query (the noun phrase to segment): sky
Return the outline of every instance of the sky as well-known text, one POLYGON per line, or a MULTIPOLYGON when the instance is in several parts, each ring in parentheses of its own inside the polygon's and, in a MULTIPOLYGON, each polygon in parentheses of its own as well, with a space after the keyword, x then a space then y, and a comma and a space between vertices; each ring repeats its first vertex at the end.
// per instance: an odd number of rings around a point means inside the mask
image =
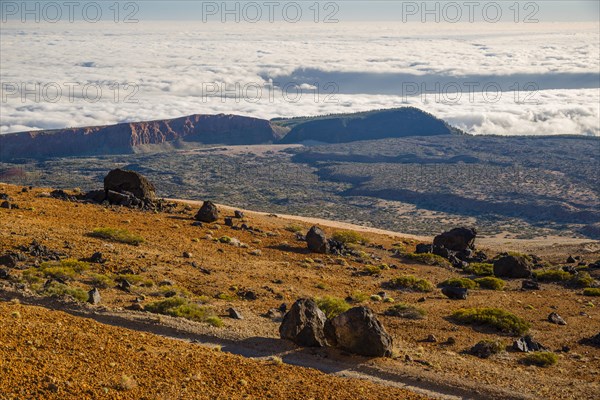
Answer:
MULTIPOLYGON (((119 2, 80 2, 74 10, 55 9, 62 2, 42 2, 23 10, 19 1, 11 9, 3 0, 0 31, 0 133, 172 118, 193 114, 229 113, 266 118, 325 114, 416 105, 473 134, 526 135, 577 134, 600 136, 600 28, 598 19, 586 22, 598 9, 598 2, 519 2, 479 2, 474 10, 487 10, 483 20, 452 22, 457 16, 447 4, 458 5, 464 19, 469 12, 462 2, 442 2, 425 6, 434 13, 423 13, 421 2, 319 2, 280 2, 272 5, 288 12, 283 20, 250 23, 256 16, 246 2, 228 8, 233 14, 223 13, 221 2, 119 2), (303 19, 293 23, 292 9, 302 11, 303 19), (493 11, 500 10, 502 17, 495 23, 493 11), (72 11, 74 22, 68 20, 68 11, 72 11), (99 8, 103 18, 95 19, 99 8), (407 22, 402 21, 403 6, 407 22), (202 12, 210 14, 204 22, 202 12)), ((254 2, 263 10, 262 18, 268 18, 263 2, 254 2)))

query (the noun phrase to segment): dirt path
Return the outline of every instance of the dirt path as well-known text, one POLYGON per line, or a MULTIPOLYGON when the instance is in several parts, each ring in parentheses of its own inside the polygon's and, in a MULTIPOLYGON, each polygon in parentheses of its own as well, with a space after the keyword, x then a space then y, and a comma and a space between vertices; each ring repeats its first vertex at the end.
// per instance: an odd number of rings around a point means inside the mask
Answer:
POLYGON ((368 380, 378 384, 401 388, 436 399, 445 400, 465 399, 482 400, 505 399, 515 399, 524 400, 533 398, 502 389, 478 386, 464 382, 455 382, 445 381, 434 373, 421 370, 417 368, 387 368, 377 365, 367 358, 342 354, 332 349, 299 349, 289 342, 272 338, 254 337, 246 338, 238 337, 234 334, 223 337, 212 335, 201 325, 188 320, 132 311, 114 311, 99 307, 95 307, 48 298, 24 295, 19 292, 0 290, 0 300, 8 301, 17 298, 22 304, 42 307, 65 312, 78 317, 89 318, 104 324, 157 335, 170 339, 187 341, 210 347, 219 347, 225 352, 249 358, 263 359, 274 356, 280 357, 286 364, 315 369, 325 373, 347 378, 368 380))

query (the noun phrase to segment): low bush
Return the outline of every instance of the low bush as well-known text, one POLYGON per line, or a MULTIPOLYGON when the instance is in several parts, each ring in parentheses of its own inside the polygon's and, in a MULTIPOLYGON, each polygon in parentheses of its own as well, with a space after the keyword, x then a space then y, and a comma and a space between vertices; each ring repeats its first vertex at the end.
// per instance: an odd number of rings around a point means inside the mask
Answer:
POLYGON ((62 297, 66 295, 72 296, 72 297, 81 302, 86 302, 88 299, 88 293, 84 290, 80 288, 70 286, 53 281, 48 285, 43 287, 41 291, 42 295, 50 297, 62 297))
POLYGON ((152 280, 141 275, 135 274, 120 274, 116 277, 115 281, 126 280, 132 284, 144 287, 150 287, 154 286, 154 282, 152 280))
POLYGON ((476 289, 479 285, 474 281, 468 278, 452 278, 440 283, 441 288, 446 286, 470 289, 476 289))
POLYGON ((360 303, 366 301, 368 298, 369 300, 369 295, 359 291, 354 291, 350 297, 351 301, 352 302, 356 303, 360 303))
POLYGON ((543 352, 534 352, 527 355, 521 360, 522 363, 528 365, 533 365, 541 367, 549 367, 558 363, 558 356, 551 352, 541 351, 543 352))
POLYGON ((477 278, 474 280, 481 288, 493 290, 503 290, 506 285, 506 282, 502 279, 490 276, 486 276, 488 277, 477 278))
POLYGON ((449 261, 442 257, 434 254, 428 253, 419 253, 421 254, 413 253, 404 253, 402 257, 425 264, 429 265, 433 265, 445 267, 452 267, 449 261))
POLYGON ((382 264, 377 266, 375 265, 369 265, 364 267, 362 272, 366 275, 375 276, 380 275, 383 270, 389 269, 389 268, 386 264, 382 264))
POLYGON ((534 275, 539 281, 550 282, 561 282, 570 280, 572 277, 571 273, 561 270, 546 270, 542 271, 534 271, 534 275))
POLYGON ((328 319, 334 318, 336 316, 350 309, 350 305, 346 301, 342 299, 330 296, 324 296, 326 297, 314 299, 318 306, 325 314, 328 319))
POLYGON ((424 319, 426 315, 426 311, 422 309, 415 306, 410 305, 403 303, 399 303, 387 309, 384 313, 386 315, 415 320, 424 319))
POLYGON ((586 296, 596 296, 594 297, 600 296, 600 288, 586 288, 585 290, 584 288, 583 294, 586 296))
POLYGON ((509 312, 496 308, 471 308, 467 309, 462 309, 458 310, 452 314, 452 318, 461 323, 487 326, 495 329, 499 331, 514 335, 523 335, 529 330, 530 324, 521 318, 509 312))
POLYGON ((588 272, 580 272, 574 276, 571 280, 570 283, 574 286, 581 288, 588 288, 592 287, 595 283, 595 281, 590 275, 588 272))
POLYGON ((293 233, 297 233, 303 231, 303 227, 299 225, 292 224, 285 227, 285 230, 293 233))
POLYGON ((392 279, 389 283, 390 287, 397 289, 404 289, 417 291, 422 292, 429 292, 433 291, 434 287, 430 282, 425 279, 418 278, 414 276, 410 275, 405 275, 392 279))
POLYGON ((463 268, 463 271, 470 273, 477 276, 492 276, 493 274, 493 264, 489 263, 470 263, 467 267, 463 268))
POLYGON ((99 288, 106 288, 114 286, 115 284, 114 280, 110 277, 106 275, 94 273, 90 274, 89 275, 89 281, 90 285, 99 288))
POLYGON ((107 228, 97 228, 92 231, 89 235, 92 237, 94 237, 116 242, 128 244, 137 246, 145 241, 144 238, 136 234, 132 233, 125 229, 107 228))
POLYGON ((366 243, 367 241, 360 233, 353 231, 337 231, 332 235, 332 239, 333 239, 342 243, 347 244, 366 243))
POLYGON ((184 318, 195 321, 202 322, 206 322, 214 326, 222 326, 222 322, 218 317, 214 315, 213 311, 207 307, 203 307, 188 300, 180 297, 172 297, 163 300, 151 303, 145 306, 145 309, 150 312, 184 318))

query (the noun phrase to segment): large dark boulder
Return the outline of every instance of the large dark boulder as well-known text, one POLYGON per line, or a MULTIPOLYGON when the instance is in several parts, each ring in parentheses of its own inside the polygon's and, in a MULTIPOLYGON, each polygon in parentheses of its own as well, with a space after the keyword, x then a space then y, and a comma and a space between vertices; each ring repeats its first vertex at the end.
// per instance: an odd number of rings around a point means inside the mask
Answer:
POLYGON ((442 294, 443 294, 447 297, 454 300, 466 300, 468 296, 468 289, 466 288, 455 287, 447 286, 446 286, 441 289, 442 294))
POLYGON ((433 245, 443 247, 450 250, 460 252, 469 249, 473 249, 474 247, 476 235, 476 229, 462 227, 460 228, 455 228, 447 232, 442 233, 434 238, 433 245))
POLYGON ((531 335, 527 335, 522 337, 515 341, 513 343, 512 347, 514 351, 525 352, 529 352, 542 351, 548 349, 544 345, 534 340, 531 335))
POLYGON ((154 185, 143 176, 137 172, 118 169, 113 169, 104 179, 104 190, 108 195, 109 191, 120 193, 126 192, 130 193, 137 198, 141 200, 149 201, 156 198, 155 189, 154 185))
POLYGON ((196 220, 207 223, 211 223, 217 221, 219 217, 219 211, 216 205, 210 201, 205 201, 195 217, 196 220))
POLYGON ((307 244, 309 250, 315 253, 329 253, 329 243, 325 234, 318 226, 311 227, 306 236, 306 240, 307 244))
POLYGON ((340 348, 349 352, 365 356, 376 357, 390 356, 392 352, 392 338, 386 331, 373 312, 367 307, 359 306, 361 307, 355 307, 339 315, 327 322, 326 330, 328 341, 340 348))
POLYGON ((314 300, 310 299, 298 299, 292 306, 289 312, 286 313, 279 328, 280 336, 283 339, 288 339, 301 346, 316 347, 323 347, 327 345, 324 330, 326 320, 326 316, 318 307, 314 300))
POLYGON ((494 261, 493 268, 494 275, 497 277, 518 278, 527 278, 531 277, 532 265, 527 256, 514 254, 506 254, 501 256, 496 260, 494 261))

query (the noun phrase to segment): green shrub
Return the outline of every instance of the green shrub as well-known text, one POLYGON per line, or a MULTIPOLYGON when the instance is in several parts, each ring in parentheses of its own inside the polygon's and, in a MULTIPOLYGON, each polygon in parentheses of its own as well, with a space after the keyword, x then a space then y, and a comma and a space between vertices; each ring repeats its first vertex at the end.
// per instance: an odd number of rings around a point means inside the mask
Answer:
POLYGON ((474 281, 468 278, 451 278, 441 283, 440 286, 444 287, 445 286, 456 287, 470 289, 476 289, 479 285, 474 281))
POLYGON ((364 267, 363 270, 363 274, 373 276, 380 275, 383 270, 389 269, 389 268, 386 264, 382 264, 377 266, 373 265, 369 265, 364 267))
POLYGON ((533 365, 541 367, 548 367, 554 365, 558 362, 558 356, 551 352, 541 351, 543 352, 534 352, 527 355, 522 359, 522 363, 529 365, 533 365))
POLYGON ((138 274, 119 274, 115 280, 119 281, 124 279, 128 281, 130 283, 138 286, 147 287, 152 287, 155 283, 150 279, 138 274))
POLYGON ((549 282, 560 282, 570 280, 572 276, 570 273, 562 270, 547 270, 543 271, 536 271, 532 274, 540 281, 549 282))
POLYGON ((587 288, 591 287, 595 284, 595 280, 591 277, 589 273, 585 272, 579 272, 578 274, 574 276, 571 280, 571 284, 577 287, 582 288, 587 288))
POLYGON ((470 263, 468 266, 463 269, 464 271, 472 274, 478 276, 489 276, 493 275, 493 264, 489 263, 470 263))
POLYGON ((336 316, 350 309, 350 305, 346 301, 342 299, 330 296, 326 296, 315 300, 318 306, 325 314, 328 319, 334 318, 336 316))
POLYGON ((218 293, 215 297, 218 299, 228 301, 234 301, 239 299, 237 295, 232 293, 220 292, 222 293, 218 293))
POLYGON ((65 259, 57 262, 45 262, 41 264, 39 271, 43 276, 63 280, 73 279, 79 274, 90 268, 88 263, 72 259, 65 259))
POLYGON ((227 236, 223 236, 218 239, 219 242, 228 244, 232 242, 232 238, 231 238, 227 236))
POLYGON ((600 288, 586 288, 585 290, 584 288, 583 294, 586 296, 596 296, 594 297, 600 296, 600 288))
POLYGON ((58 282, 52 281, 49 285, 42 288, 41 293, 42 295, 50 297, 62 297, 66 295, 69 295, 81 302, 86 302, 88 299, 88 293, 83 289, 62 284, 58 282))
POLYGON ((210 324, 216 326, 216 317, 211 309, 201 306, 181 297, 173 297, 151 303, 145 306, 145 309, 150 312, 184 318, 195 321, 212 323, 210 324))
POLYGON ((342 243, 348 244, 364 243, 368 241, 359 233, 354 231, 337 231, 332 235, 332 239, 333 239, 342 243))
POLYGON ((356 303, 360 303, 366 301, 368 298, 369 300, 369 295, 366 294, 360 291, 354 291, 350 297, 352 302, 356 303))
POLYGON ((295 233, 303 231, 303 227, 299 225, 292 224, 285 227, 285 230, 290 232, 295 233))
POLYGON ((319 282, 321 283, 318 283, 314 286, 318 289, 324 290, 328 289, 328 287, 325 283, 319 282))
POLYGON ((471 308, 467 309, 461 309, 456 311, 452 314, 452 318, 461 323, 470 324, 489 326, 503 332, 514 335, 521 335, 526 333, 530 329, 530 324, 521 318, 513 314, 503 310, 495 308, 471 308))
POLYGON ((476 278, 474 281, 482 288, 493 290, 503 290, 506 284, 507 283, 503 280, 495 277, 490 276, 486 276, 488 277, 476 278))
POLYGON ((422 292, 429 292, 433 291, 434 287, 429 281, 410 275, 405 275, 392 279, 389 283, 392 288, 399 289, 405 289, 417 291, 422 292))
POLYGON ((89 275, 90 281, 90 285, 91 285, 98 288, 106 288, 111 287, 115 285, 115 283, 113 279, 106 275, 94 273, 90 274, 89 275))
POLYGON ((97 228, 92 231, 89 235, 93 237, 99 238, 116 242, 134 245, 138 245, 144 242, 144 238, 140 236, 130 232, 126 229, 106 228, 97 228))
POLYGON ((434 254, 428 253, 423 253, 419 254, 415 253, 404 253, 402 257, 428 265, 435 265, 445 267, 452 267, 449 261, 442 257, 434 254))
POLYGON ((415 320, 420 319, 424 319, 426 315, 426 311, 422 309, 415 306, 410 305, 403 303, 399 303, 389 308, 385 311, 385 315, 415 320))

